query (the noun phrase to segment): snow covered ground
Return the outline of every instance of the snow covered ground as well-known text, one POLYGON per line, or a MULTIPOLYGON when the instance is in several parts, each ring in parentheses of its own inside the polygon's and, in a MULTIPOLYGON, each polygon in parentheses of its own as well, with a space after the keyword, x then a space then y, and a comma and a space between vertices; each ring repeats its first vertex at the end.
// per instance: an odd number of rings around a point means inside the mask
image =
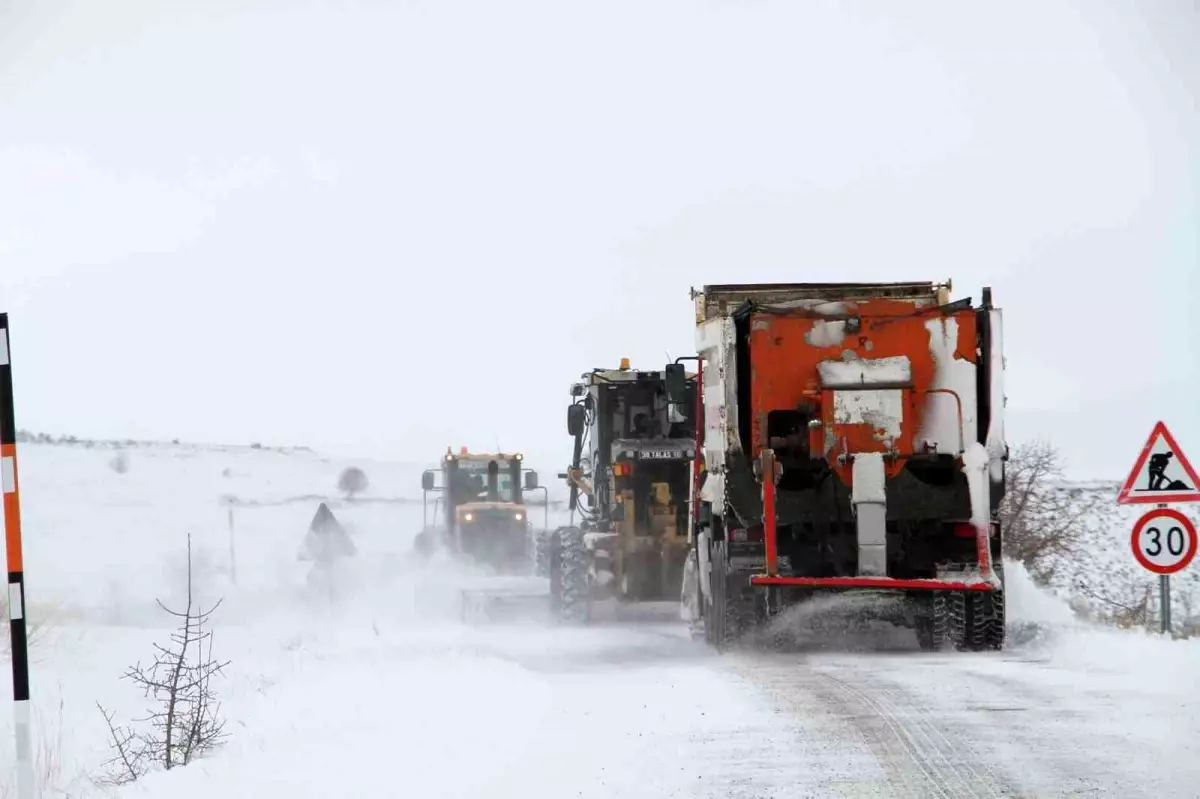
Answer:
MULTIPOLYGON (((1061 495, 1069 495, 1082 503, 1095 504, 1099 511, 1090 516, 1085 527, 1081 552, 1073 557, 1051 556, 1046 563, 1052 567, 1051 584, 1057 594, 1076 606, 1100 617, 1111 617, 1122 610, 1145 603, 1154 628, 1159 612, 1158 579, 1137 564, 1131 555, 1130 534, 1137 519, 1153 507, 1146 505, 1116 505, 1115 501, 1120 489, 1120 482, 1063 482, 1055 488, 1061 495)), ((1195 565, 1171 577, 1171 600, 1173 627, 1179 631, 1185 624, 1200 630, 1200 568, 1195 565)), ((1200 528, 1200 504, 1176 506, 1200 528)))
MULTIPOLYGON (((457 588, 472 578, 458 569, 423 571, 405 557, 422 520, 418 489, 421 465, 362 464, 372 482, 367 501, 330 503, 355 539, 360 553, 334 605, 309 594, 296 550, 320 496, 331 495, 343 463, 309 453, 160 447, 131 449, 127 474, 109 469, 112 451, 26 443, 20 451, 31 621, 39 623, 32 668, 39 778, 47 796, 447 797, 1194 796, 1200 770, 1200 645, 1085 627, 1059 601, 1037 590, 1018 566, 1008 565, 1013 647, 994 655, 918 653, 909 633, 869 631, 824 645, 809 640, 795 652, 713 655, 675 623, 606 624, 587 629, 555 629, 536 622, 473 626, 460 619, 457 588), (113 792, 91 782, 109 753, 97 701, 127 720, 144 712, 144 699, 120 675, 170 629, 153 599, 177 600, 188 534, 193 542, 198 593, 225 599, 216 616, 216 655, 232 662, 218 689, 231 736, 226 746, 202 761, 113 792), (235 496, 233 580, 226 496, 235 496)), ((0 711, 0 762, 11 785, 12 719, 0 711)))

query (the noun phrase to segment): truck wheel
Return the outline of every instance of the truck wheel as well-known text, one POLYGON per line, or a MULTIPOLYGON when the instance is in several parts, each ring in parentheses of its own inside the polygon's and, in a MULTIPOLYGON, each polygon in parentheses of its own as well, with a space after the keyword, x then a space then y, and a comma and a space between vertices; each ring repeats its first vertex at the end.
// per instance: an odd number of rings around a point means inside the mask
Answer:
POLYGON ((433 535, 428 530, 424 530, 418 534, 414 542, 414 553, 423 559, 427 559, 431 557, 435 547, 435 543, 433 535))
MULTIPOLYGON (((972 622, 970 632, 970 646, 973 651, 998 651, 1003 649, 1006 629, 1005 620, 1005 601, 1003 588, 990 592, 974 592, 972 598, 972 622)), ((1003 587, 1003 565, 998 563, 993 567, 1003 587)))
POLYGON ((957 591, 936 591, 932 599, 932 611, 929 626, 928 641, 921 644, 928 643, 928 648, 933 651, 956 650, 963 650, 968 639, 968 614, 969 606, 965 592, 957 591))
POLYGON ((710 562, 710 600, 703 615, 705 630, 705 639, 708 644, 719 651, 724 651, 726 647, 725 629, 726 613, 726 572, 722 544, 714 542, 711 547, 710 562))
POLYGON ((704 614, 706 640, 719 652, 725 652, 734 647, 741 638, 753 628, 755 614, 754 597, 745 573, 729 570, 725 542, 713 542, 711 560, 711 578, 712 602, 704 614))
POLYGON ((550 548, 549 543, 552 532, 548 530, 539 530, 534 533, 534 558, 535 576, 542 577, 548 577, 550 572, 550 548))
POLYGON ((705 636, 703 605, 704 600, 700 584, 699 563, 698 551, 694 547, 689 550, 684 563, 681 590, 681 616, 687 623, 692 640, 702 640, 705 636))
POLYGON ((914 604, 914 629, 921 651, 936 651, 941 648, 943 644, 938 635, 939 628, 935 623, 935 608, 938 598, 934 592, 930 592, 930 596, 911 599, 914 604))
POLYGON ((586 623, 590 617, 590 594, 589 559, 584 540, 584 534, 578 527, 564 527, 555 531, 554 536, 557 557, 553 558, 552 567, 557 566, 557 579, 552 575, 552 592, 559 620, 572 623, 586 623))

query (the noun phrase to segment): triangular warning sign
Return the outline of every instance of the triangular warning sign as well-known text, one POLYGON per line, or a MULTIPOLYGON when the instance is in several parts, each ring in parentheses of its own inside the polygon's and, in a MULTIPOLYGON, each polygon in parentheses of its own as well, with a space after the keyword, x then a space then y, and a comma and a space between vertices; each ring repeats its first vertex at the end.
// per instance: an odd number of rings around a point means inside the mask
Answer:
POLYGON ((344 529, 323 501, 319 506, 304 539, 302 555, 317 561, 323 561, 338 557, 353 556, 356 552, 356 548, 344 529))
POLYGON ((1200 478, 1162 421, 1158 421, 1117 498, 1117 504, 1189 503, 1200 502, 1200 478))

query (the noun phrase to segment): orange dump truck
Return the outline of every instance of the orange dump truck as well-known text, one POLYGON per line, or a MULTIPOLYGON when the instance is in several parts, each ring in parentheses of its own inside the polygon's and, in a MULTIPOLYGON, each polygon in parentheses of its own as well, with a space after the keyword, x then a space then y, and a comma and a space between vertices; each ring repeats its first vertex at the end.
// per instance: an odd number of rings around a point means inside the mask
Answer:
POLYGON ((683 593, 685 611, 711 644, 721 650, 792 605, 829 592, 887 591, 924 649, 999 649, 1005 636, 1000 532, 996 511, 1004 490, 1003 375, 1001 315, 985 287, 978 307, 969 299, 951 301, 949 283, 711 285, 694 294, 702 387, 699 472, 692 516, 692 544, 683 593))

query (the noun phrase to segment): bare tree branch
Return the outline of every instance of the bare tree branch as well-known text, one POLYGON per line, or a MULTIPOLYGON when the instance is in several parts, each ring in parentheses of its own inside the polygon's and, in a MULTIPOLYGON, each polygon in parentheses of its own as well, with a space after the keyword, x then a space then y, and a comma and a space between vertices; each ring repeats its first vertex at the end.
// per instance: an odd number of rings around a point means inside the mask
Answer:
POLYGON ((1011 452, 1006 471, 1006 493, 999 510, 1008 555, 1024 563, 1037 580, 1047 581, 1053 576, 1056 559, 1071 557, 1079 551, 1090 524, 1094 523, 1104 509, 1098 496, 1064 486, 1063 462, 1056 448, 1047 441, 1038 440, 1015 447, 1011 452))
POLYGON ((136 733, 129 729, 115 724, 114 717, 97 702, 97 707, 104 718, 110 732, 110 746, 115 753, 113 757, 102 765, 108 772, 98 780, 102 785, 115 786, 127 784, 140 778, 146 772, 145 761, 144 742, 136 733))
POLYGON ((111 785, 135 781, 148 770, 150 763, 157 763, 168 770, 191 762, 194 758, 219 745, 226 736, 211 683, 213 676, 222 673, 228 663, 213 660, 213 636, 207 625, 220 600, 207 610, 197 606, 193 599, 191 545, 189 536, 188 546, 186 608, 181 611, 168 608, 160 600, 159 607, 179 622, 179 627, 170 636, 168 645, 154 644, 154 659, 147 667, 138 663, 126 670, 122 677, 138 685, 156 704, 139 723, 146 725, 149 731, 140 734, 115 725, 111 715, 100 708, 110 729, 111 747, 116 754, 105 764, 111 772, 106 779, 111 785))

